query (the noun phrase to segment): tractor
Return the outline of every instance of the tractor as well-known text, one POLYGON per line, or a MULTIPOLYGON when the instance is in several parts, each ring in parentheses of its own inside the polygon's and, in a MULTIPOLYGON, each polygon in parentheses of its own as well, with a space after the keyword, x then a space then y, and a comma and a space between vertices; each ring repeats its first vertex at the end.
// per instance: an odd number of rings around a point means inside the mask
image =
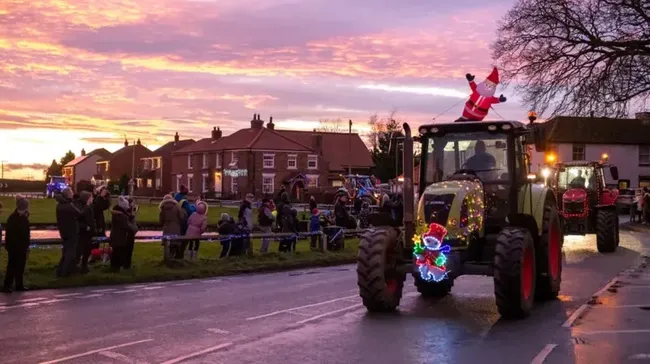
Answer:
POLYGON ((404 123, 404 227, 388 223, 373 228, 360 238, 357 266, 358 285, 363 304, 371 312, 393 311, 399 306, 407 273, 412 274, 416 288, 423 297, 443 297, 450 293, 455 279, 462 275, 484 275, 493 277, 497 309, 503 318, 522 318, 529 315, 536 300, 555 299, 558 295, 561 285, 563 236, 555 193, 543 184, 535 183, 528 172, 530 157, 526 152, 527 145, 534 144, 538 151, 544 151, 546 142, 542 130, 516 121, 494 122, 455 122, 420 126, 417 139, 422 147, 417 209, 415 205, 413 186, 413 138, 409 125, 404 123))
POLYGON ((563 223, 565 235, 577 235, 596 234, 596 242, 598 251, 602 253, 615 252, 619 244, 619 232, 618 215, 616 207, 616 201, 619 193, 617 189, 608 189, 605 180, 605 168, 609 168, 612 179, 618 180, 618 168, 607 163, 606 153, 601 161, 582 161, 558 162, 553 166, 549 186, 555 191, 560 217, 563 223))

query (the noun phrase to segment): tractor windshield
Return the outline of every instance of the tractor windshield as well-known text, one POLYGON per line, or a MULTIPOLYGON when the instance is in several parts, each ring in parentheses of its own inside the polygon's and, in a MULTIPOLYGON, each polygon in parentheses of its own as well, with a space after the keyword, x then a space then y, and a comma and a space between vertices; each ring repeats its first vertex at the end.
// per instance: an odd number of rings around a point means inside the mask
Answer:
MULTIPOLYGON (((558 189, 565 189, 576 188, 593 189, 596 185, 596 178, 602 178, 605 176, 598 176, 593 167, 589 166, 566 166, 558 172, 558 189)), ((604 187, 605 181, 603 179, 601 183, 604 187)))
POLYGON ((51 183, 56 184, 65 184, 66 182, 66 178, 62 176, 58 176, 60 177, 51 177, 51 183))
POLYGON ((475 174, 484 184, 508 184, 507 149, 507 136, 502 134, 483 132, 462 133, 449 133, 439 137, 429 138, 425 141, 426 157, 425 173, 427 184, 450 179, 454 174, 463 173, 475 174))

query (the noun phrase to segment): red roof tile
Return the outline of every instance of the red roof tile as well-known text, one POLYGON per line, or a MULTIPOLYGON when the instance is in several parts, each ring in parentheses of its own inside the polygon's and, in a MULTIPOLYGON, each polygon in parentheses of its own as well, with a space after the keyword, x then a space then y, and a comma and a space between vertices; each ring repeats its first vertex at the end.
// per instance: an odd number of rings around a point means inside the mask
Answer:
MULTIPOLYGON (((357 168, 368 168, 374 166, 370 151, 364 143, 359 134, 323 132, 318 134, 323 136, 322 144, 323 146, 323 156, 330 164, 330 169, 335 170, 343 170, 350 165, 357 168)), ((280 130, 275 131, 291 139, 306 145, 311 145, 312 136, 316 133, 309 131, 280 130)))

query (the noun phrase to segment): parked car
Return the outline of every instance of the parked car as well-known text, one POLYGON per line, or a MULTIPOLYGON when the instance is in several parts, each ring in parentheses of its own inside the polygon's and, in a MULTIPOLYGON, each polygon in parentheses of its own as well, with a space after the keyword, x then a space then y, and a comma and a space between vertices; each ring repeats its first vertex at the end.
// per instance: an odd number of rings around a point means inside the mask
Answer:
POLYGON ((53 198, 55 194, 60 193, 64 189, 68 187, 67 179, 62 176, 52 176, 49 183, 46 186, 46 196, 49 198, 53 198))
POLYGON ((641 189, 621 189, 618 197, 616 203, 617 209, 619 213, 626 214, 630 214, 630 207, 633 202, 635 194, 641 189))

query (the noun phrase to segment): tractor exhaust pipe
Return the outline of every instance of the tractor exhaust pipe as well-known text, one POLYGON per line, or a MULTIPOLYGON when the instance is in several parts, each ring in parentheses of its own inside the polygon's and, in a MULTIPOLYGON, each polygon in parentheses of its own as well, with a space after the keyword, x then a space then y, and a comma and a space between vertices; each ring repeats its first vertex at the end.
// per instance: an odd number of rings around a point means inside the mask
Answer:
POLYGON ((408 123, 404 123, 403 128, 405 135, 403 143, 403 160, 404 178, 402 190, 403 196, 403 205, 404 209, 403 218, 405 233, 405 243, 406 247, 410 248, 412 244, 412 240, 415 232, 414 220, 415 210, 414 193, 413 174, 414 170, 413 149, 413 139, 410 127, 408 123))

